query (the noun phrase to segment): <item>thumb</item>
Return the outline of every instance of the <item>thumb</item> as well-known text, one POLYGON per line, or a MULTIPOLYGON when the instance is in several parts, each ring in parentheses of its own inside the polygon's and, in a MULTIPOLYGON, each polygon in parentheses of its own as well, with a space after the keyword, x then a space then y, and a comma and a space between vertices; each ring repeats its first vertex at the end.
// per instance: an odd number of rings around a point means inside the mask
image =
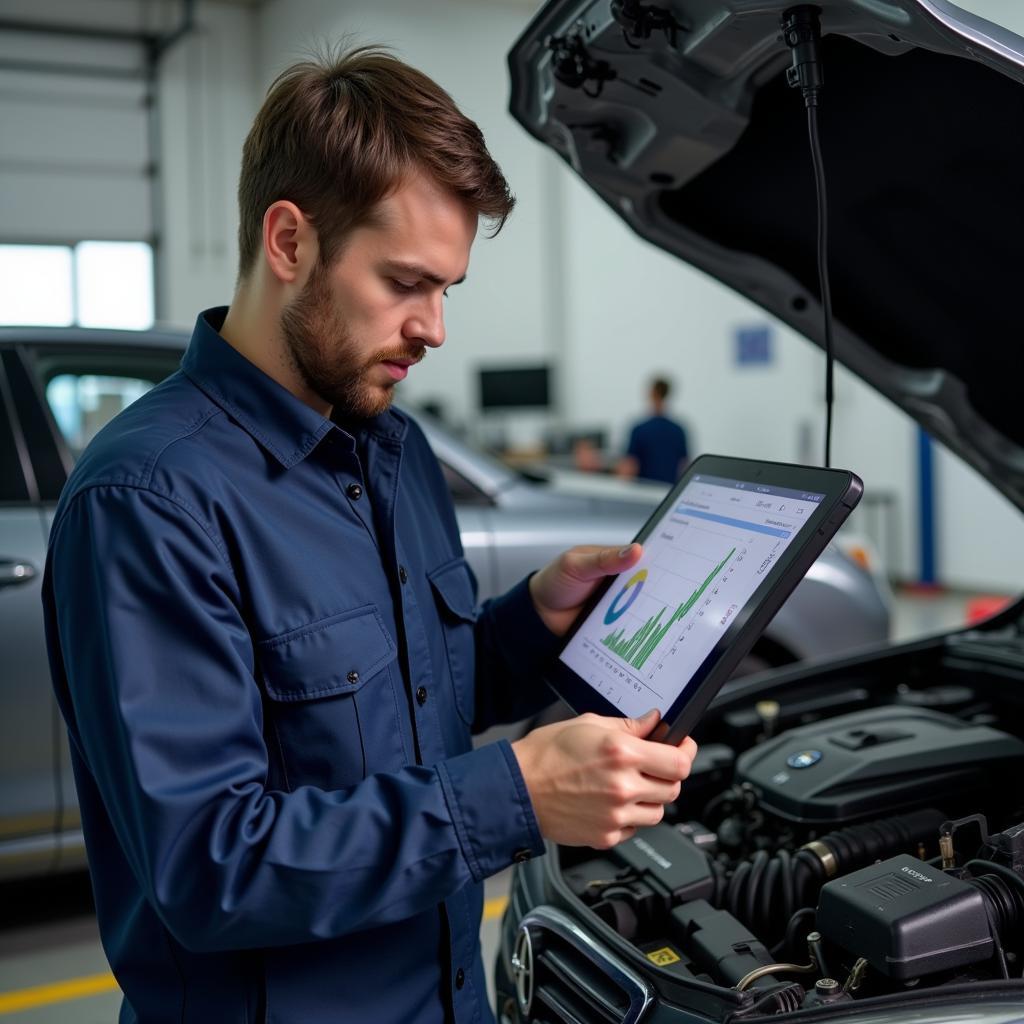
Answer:
POLYGON ((630 568, 640 560, 643 550, 640 544, 633 542, 621 548, 582 546, 566 551, 565 564, 570 576, 581 581, 590 581, 622 572, 630 568))
POLYGON ((621 720, 622 726, 626 731, 640 738, 647 738, 655 728, 660 719, 660 712, 657 708, 653 708, 637 718, 626 718, 621 720))

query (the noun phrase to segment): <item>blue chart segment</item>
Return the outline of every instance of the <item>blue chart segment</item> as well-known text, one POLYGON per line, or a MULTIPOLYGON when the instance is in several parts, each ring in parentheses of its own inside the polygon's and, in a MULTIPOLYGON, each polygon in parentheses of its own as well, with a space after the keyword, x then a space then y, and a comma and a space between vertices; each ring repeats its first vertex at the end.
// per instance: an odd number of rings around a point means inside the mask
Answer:
MULTIPOLYGON (((655 616, 648 618, 647 622, 632 636, 624 638, 624 629, 610 634, 601 641, 605 646, 637 668, 642 669, 651 654, 676 622, 684 617, 697 602, 735 553, 737 549, 733 548, 689 598, 678 606, 667 622, 661 623, 662 616, 667 609, 663 607, 655 616)), ((604 623, 609 624, 622 615, 628 607, 628 602, 621 612, 612 618, 606 615, 604 623)))
POLYGON ((772 491, 736 481, 695 478, 648 534, 640 563, 619 578, 600 600, 561 654, 560 659, 624 714, 639 715, 655 705, 664 713, 672 706, 777 563, 782 554, 812 516, 822 496, 772 491))
POLYGON ((647 578, 647 570, 643 569, 635 573, 627 582, 612 601, 604 618, 604 623, 611 625, 625 614, 639 596, 642 590, 644 582, 647 578))

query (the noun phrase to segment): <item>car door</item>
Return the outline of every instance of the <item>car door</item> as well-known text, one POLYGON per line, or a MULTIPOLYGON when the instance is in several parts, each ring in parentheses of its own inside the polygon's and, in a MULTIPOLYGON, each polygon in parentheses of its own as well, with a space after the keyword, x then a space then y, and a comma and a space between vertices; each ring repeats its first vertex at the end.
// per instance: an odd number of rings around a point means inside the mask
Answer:
POLYGON ((40 593, 46 546, 46 527, 25 433, 16 408, 16 383, 7 372, 12 353, 0 350, 0 655, 0 878, 43 871, 52 861, 59 792, 54 775, 56 705, 49 682, 40 593))
MULTIPOLYGON (((71 466, 89 441, 111 418, 178 367, 182 350, 129 345, 98 344, 82 341, 74 344, 34 343, 21 345, 7 355, 7 372, 14 386, 39 495, 38 513, 44 550, 57 500, 71 466)), ((59 785, 59 820, 55 826, 64 839, 59 850, 61 867, 68 868, 85 862, 77 799, 63 724, 59 722, 55 732, 57 739, 49 770, 50 786, 59 785)), ((33 606, 38 618, 38 636, 33 633, 33 645, 43 656, 36 689, 51 693, 42 632, 42 610, 37 589, 33 606)))

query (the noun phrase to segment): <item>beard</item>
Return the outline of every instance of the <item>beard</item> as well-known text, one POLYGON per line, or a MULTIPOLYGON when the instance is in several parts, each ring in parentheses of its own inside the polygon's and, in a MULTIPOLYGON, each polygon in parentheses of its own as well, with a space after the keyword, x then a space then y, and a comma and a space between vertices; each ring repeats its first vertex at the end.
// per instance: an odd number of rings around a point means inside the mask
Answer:
POLYGON ((362 355, 344 316, 331 295, 325 267, 317 265, 302 292, 282 313, 280 326, 288 357, 306 387, 331 406, 335 417, 360 420, 376 417, 388 409, 393 399, 394 383, 376 384, 369 380, 370 372, 381 363, 394 360, 421 360, 425 354, 425 346, 384 351, 368 358, 362 355))

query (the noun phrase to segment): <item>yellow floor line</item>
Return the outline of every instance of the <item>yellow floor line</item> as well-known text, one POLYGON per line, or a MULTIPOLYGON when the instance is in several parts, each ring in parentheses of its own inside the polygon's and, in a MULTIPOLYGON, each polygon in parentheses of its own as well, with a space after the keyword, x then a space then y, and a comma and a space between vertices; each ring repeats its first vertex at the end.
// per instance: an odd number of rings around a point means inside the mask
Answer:
POLYGON ((108 972, 19 990, 0 993, 0 1015, 50 1004, 103 994, 117 990, 118 986, 112 974, 108 972))
POLYGON ((484 908, 483 920, 491 920, 499 917, 503 914, 508 902, 508 896, 499 896, 485 901, 484 908))
MULTIPOLYGON (((0 993, 0 1015, 37 1007, 116 991, 118 987, 112 974, 104 973, 4 993, 0 993)), ((484 920, 490 920, 501 917, 508 903, 508 896, 501 896, 484 901, 484 920)))

